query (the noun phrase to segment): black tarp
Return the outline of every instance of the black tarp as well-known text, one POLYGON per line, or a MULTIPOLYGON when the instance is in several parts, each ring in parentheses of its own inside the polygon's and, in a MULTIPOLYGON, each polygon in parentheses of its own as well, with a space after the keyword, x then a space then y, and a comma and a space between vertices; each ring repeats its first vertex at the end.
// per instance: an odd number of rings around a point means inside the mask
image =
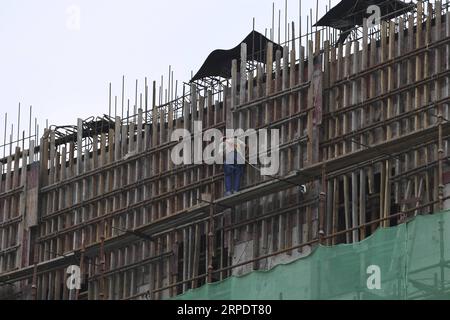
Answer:
POLYGON ((349 36, 352 29, 357 26, 362 26, 364 18, 369 18, 372 13, 367 13, 368 6, 375 5, 380 6, 381 16, 381 20, 388 20, 397 17, 414 8, 414 4, 408 4, 402 1, 396 0, 343 0, 334 7, 324 16, 317 22, 315 26, 328 26, 342 31, 339 39, 337 43, 343 43, 348 36, 349 36))
MULTIPOLYGON (((223 50, 219 49, 212 52, 205 61, 204 63, 197 73, 191 80, 191 82, 203 79, 209 77, 214 77, 231 78, 231 70, 232 62, 234 59, 238 60, 238 65, 240 64, 241 52, 241 44, 246 42, 247 48, 248 61, 266 62, 266 52, 267 44, 271 41, 263 35, 256 31, 252 31, 247 37, 234 48, 229 50, 223 50)), ((273 50, 274 57, 277 50, 282 50, 281 46, 274 43, 273 50)))

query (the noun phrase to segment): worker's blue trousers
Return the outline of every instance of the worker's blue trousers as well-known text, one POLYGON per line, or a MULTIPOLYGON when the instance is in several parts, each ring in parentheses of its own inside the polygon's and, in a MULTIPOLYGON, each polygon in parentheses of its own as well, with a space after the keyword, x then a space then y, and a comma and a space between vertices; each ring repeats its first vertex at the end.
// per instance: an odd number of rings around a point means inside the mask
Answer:
POLYGON ((244 165, 240 164, 225 164, 224 166, 225 182, 225 188, 226 194, 230 195, 231 194, 235 192, 239 192, 241 184, 242 177, 244 172, 244 165))

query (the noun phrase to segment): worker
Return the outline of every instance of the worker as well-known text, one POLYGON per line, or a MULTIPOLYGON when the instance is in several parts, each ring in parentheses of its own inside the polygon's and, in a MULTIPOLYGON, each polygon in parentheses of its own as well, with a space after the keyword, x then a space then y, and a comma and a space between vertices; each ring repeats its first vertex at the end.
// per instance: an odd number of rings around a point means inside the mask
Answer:
POLYGON ((240 139, 236 138, 228 138, 224 137, 224 141, 220 145, 219 151, 223 160, 223 154, 225 155, 224 164, 225 186, 225 197, 229 196, 240 191, 241 183, 244 172, 245 164, 245 145, 240 139))

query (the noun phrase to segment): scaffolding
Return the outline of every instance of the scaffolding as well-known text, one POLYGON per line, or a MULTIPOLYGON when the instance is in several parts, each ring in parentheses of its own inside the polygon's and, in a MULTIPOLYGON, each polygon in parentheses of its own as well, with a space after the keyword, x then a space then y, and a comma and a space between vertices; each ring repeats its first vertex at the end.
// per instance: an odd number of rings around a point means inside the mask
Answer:
POLYGON ((151 102, 148 98, 147 80, 140 102, 136 91, 134 110, 126 109, 122 92, 122 115, 117 112, 117 96, 113 113, 111 93, 108 115, 78 121, 76 126, 47 127, 39 141, 31 141, 28 149, 18 147, 0 161, 2 176, 0 187, 0 295, 11 295, 19 299, 166 299, 203 285, 255 270, 267 270, 278 264, 295 260, 308 254, 319 244, 326 246, 363 241, 379 228, 400 225, 414 216, 432 213, 450 207, 448 142, 450 138, 449 108, 450 94, 450 16, 448 4, 418 1, 416 11, 382 23, 375 31, 362 26, 362 35, 335 47, 333 31, 328 28, 307 31, 307 36, 289 39, 275 55, 269 42, 266 63, 251 63, 245 44, 241 48, 241 63, 233 61, 231 79, 209 79, 184 85, 179 98, 171 70, 166 93, 153 82, 151 102), (263 177, 255 167, 246 168, 243 191, 223 199, 223 172, 220 165, 175 165, 170 158, 171 151, 178 142, 170 139, 175 129, 192 130, 195 121, 201 121, 204 129, 279 129, 281 133, 280 152, 281 167, 278 175, 263 177), (76 293, 66 287, 67 267, 80 265, 83 277, 82 286, 76 293), (300 185, 307 185, 307 195, 299 191, 300 185))

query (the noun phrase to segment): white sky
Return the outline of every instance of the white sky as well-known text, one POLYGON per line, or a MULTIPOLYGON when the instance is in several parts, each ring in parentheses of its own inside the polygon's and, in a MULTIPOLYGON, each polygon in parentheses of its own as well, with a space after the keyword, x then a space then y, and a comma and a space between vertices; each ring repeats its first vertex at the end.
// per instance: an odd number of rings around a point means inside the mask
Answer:
MULTIPOLYGON (((29 105, 33 105, 33 116, 38 118, 41 134, 47 118, 50 125, 75 125, 77 120, 108 113, 108 86, 111 81, 113 95, 121 96, 122 75, 126 76, 126 95, 134 105, 135 80, 139 78, 140 92, 143 92, 144 77, 148 77, 149 82, 160 79, 163 73, 166 82, 169 64, 175 72, 175 79, 188 82, 192 70, 196 72, 211 51, 218 48, 227 49, 234 47, 252 30, 254 16, 256 20, 256 30, 263 33, 272 23, 272 3, 275 2, 276 17, 274 25, 278 25, 278 10, 281 9, 282 40, 284 40, 284 0, 168 0, 162 1, 142 0, 1 0, 0 17, 0 145, 3 145, 5 113, 8 112, 7 143, 14 122, 14 141, 17 134, 18 103, 22 105, 20 131, 25 130, 28 136, 29 105), (72 5, 80 9, 80 29, 69 28, 72 15, 68 10, 72 5)), ((288 0, 288 21, 295 21, 298 31, 299 0, 288 0)), ((315 9, 316 0, 302 0, 303 31, 306 31, 306 18, 310 8, 315 9)), ((328 0, 319 0, 319 17, 324 14, 328 0)), ((339 1, 333 0, 332 6, 339 1)))

